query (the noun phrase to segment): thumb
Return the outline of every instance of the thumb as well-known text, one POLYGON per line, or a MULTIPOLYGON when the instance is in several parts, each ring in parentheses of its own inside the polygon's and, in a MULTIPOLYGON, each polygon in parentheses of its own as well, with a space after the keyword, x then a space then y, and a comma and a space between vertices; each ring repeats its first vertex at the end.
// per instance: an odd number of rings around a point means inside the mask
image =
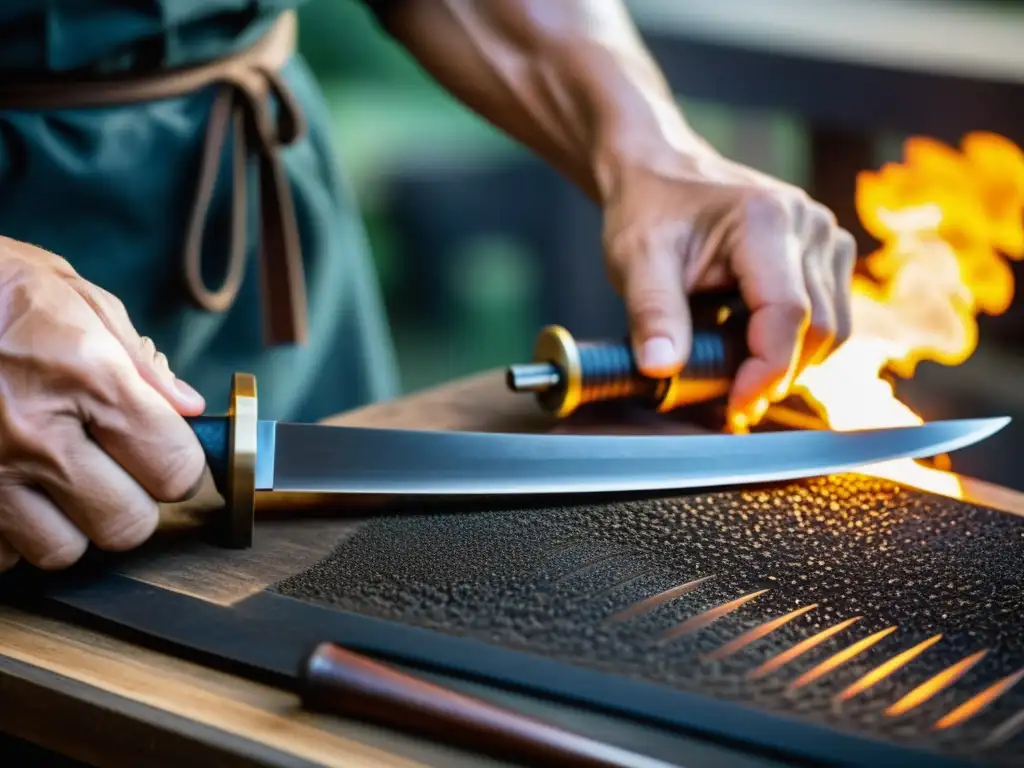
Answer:
POLYGON ((194 416, 202 414, 205 408, 205 399, 191 386, 179 378, 171 371, 166 355, 156 349, 154 342, 148 337, 140 336, 132 323, 122 302, 110 293, 91 284, 79 284, 78 290, 91 305, 106 327, 118 340, 128 353, 141 377, 166 399, 182 416, 194 416))
POLYGON ((654 378, 667 378, 679 372, 690 355, 692 339, 690 310, 684 294, 680 260, 670 249, 636 256, 629 261, 625 277, 623 294, 629 319, 632 345, 638 368, 643 375, 654 378))

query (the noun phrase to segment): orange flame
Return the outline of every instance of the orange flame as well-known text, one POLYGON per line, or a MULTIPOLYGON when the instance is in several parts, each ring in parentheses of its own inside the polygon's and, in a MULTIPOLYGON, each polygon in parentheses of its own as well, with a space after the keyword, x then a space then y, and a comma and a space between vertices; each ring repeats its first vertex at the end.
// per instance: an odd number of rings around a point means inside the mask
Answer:
MULTIPOLYGON (((801 395, 835 430, 922 424, 922 419, 897 398, 882 372, 889 371, 904 378, 912 377, 919 362, 926 360, 949 366, 961 364, 973 354, 978 342, 977 314, 999 315, 1007 310, 1014 296, 1014 279, 1006 259, 1024 258, 1024 152, 1004 137, 979 131, 964 137, 959 151, 932 139, 917 137, 905 142, 903 163, 889 163, 876 172, 864 172, 857 178, 856 207, 865 229, 882 243, 864 262, 868 276, 855 276, 852 299, 853 331, 848 341, 820 365, 809 368, 796 381, 793 393, 801 395)), ((927 468, 909 459, 875 464, 864 472, 953 497, 962 497, 960 480, 949 472, 927 468)))

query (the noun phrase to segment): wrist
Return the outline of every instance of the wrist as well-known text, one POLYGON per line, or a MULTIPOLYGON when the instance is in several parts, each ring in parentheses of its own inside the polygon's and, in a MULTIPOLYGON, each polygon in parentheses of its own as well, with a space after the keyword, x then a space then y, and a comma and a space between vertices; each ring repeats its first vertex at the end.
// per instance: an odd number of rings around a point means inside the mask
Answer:
POLYGON ((688 166, 717 153, 690 127, 660 69, 643 48, 615 36, 577 36, 546 41, 532 50, 535 76, 531 83, 529 103, 546 103, 551 110, 547 126, 556 126, 563 147, 571 156, 579 180, 591 188, 589 192, 603 205, 615 197, 627 177, 655 172, 686 172, 688 166))
POLYGON ((606 205, 619 197, 624 186, 628 186, 632 179, 653 176, 687 178, 699 173, 701 166, 710 159, 721 159, 719 153, 688 124, 681 110, 670 93, 663 94, 649 91, 635 93, 623 104, 607 109, 592 136, 589 160, 591 172, 600 203, 606 205))
POLYGON ((663 134, 653 127, 645 131, 641 130, 634 134, 618 134, 605 137, 595 145, 591 155, 591 169, 599 204, 606 206, 622 197, 623 190, 651 177, 685 179, 701 175, 701 168, 707 160, 720 158, 717 152, 702 139, 691 131, 663 134))

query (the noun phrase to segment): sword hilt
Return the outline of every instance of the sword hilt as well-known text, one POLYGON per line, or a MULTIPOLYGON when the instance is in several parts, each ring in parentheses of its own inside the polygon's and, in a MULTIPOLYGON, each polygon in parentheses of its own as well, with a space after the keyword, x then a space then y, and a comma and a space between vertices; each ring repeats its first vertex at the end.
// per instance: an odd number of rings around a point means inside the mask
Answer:
POLYGON ((196 435, 204 452, 217 490, 225 499, 225 514, 217 518, 216 537, 222 545, 231 548, 247 548, 252 545, 255 511, 255 477, 257 442, 258 410, 256 380, 251 373, 234 373, 232 380, 232 388, 228 413, 224 415, 204 415, 186 418, 196 435))
POLYGON ((749 314, 738 294, 704 296, 696 301, 691 309, 694 325, 691 353, 682 371, 671 378, 655 379, 640 374, 629 341, 578 341, 563 326, 549 325, 541 331, 536 341, 533 363, 509 366, 505 375, 508 388, 516 392, 534 392, 541 408, 559 418, 565 418, 585 404, 632 398, 637 398, 652 404, 660 412, 713 399, 727 393, 740 365, 747 356, 746 331, 749 314))

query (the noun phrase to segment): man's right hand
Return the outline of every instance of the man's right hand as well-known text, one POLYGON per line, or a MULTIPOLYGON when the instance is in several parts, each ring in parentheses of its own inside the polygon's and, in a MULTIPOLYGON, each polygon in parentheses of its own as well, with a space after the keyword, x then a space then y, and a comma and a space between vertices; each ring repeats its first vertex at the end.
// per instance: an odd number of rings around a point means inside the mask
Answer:
POLYGON ((80 277, 63 258, 25 243, 0 237, 0 551, 0 572, 10 569, 22 558, 44 570, 60 569, 75 564, 90 543, 109 552, 132 549, 148 539, 158 523, 158 503, 186 500, 196 490, 205 470, 205 456, 192 429, 182 417, 202 414, 205 404, 201 396, 173 375, 163 354, 157 352, 150 340, 137 334, 120 300, 80 277))

